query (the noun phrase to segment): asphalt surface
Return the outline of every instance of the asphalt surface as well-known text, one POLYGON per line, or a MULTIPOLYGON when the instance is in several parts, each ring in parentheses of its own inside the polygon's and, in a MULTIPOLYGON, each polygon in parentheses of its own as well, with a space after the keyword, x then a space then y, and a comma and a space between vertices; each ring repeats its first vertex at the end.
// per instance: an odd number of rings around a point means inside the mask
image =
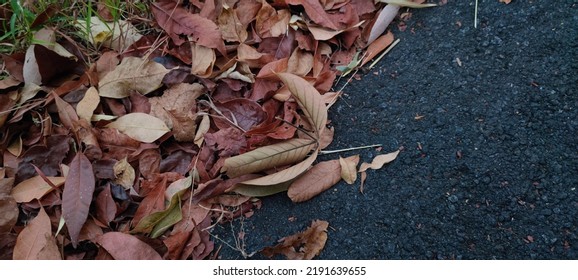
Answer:
MULTIPOLYGON (((381 170, 369 171, 363 194, 359 192, 359 181, 353 186, 342 183, 307 202, 294 204, 283 193, 263 199, 263 207, 250 218, 221 226, 214 232, 224 241, 234 245, 233 237, 240 231, 244 232, 245 251, 250 252, 275 244, 276 240, 304 229, 315 219, 327 220, 330 225, 326 247, 316 259, 578 259, 578 0, 548 1, 514 0, 508 6, 496 0, 479 0, 479 27, 474 29, 474 1, 449 0, 445 6, 414 11, 405 31, 396 30, 396 37, 402 40, 376 67, 345 88, 347 94, 330 111, 329 116, 336 131, 336 138, 328 150, 382 143, 383 151, 367 150, 358 152, 364 161, 370 161, 373 156, 403 147, 399 157, 381 170)), ((219 256, 223 259, 242 259, 243 255, 216 240, 216 246, 223 245, 219 256)), ((255 254, 252 259, 265 259, 261 254, 255 254)), ((338 155, 328 155, 321 159, 332 159, 338 155)), ((356 152, 340 154, 346 157, 356 152)))

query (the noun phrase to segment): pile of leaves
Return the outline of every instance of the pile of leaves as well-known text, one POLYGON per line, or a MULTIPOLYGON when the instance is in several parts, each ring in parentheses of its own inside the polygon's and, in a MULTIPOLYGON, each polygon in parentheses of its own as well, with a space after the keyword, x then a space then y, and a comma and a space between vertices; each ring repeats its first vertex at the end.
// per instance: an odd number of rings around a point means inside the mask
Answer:
MULTIPOLYGON (((360 172, 363 182, 367 168, 377 169, 396 158, 399 151, 379 156, 358 168, 359 156, 316 163, 317 157, 332 141, 334 131, 329 126, 327 110, 340 96, 341 91, 331 90, 336 78, 351 73, 384 51, 394 40, 392 33, 383 34, 402 6, 414 7, 431 6, 423 1, 385 0, 375 3, 371 0, 278 0, 270 2, 259 0, 191 1, 161 0, 150 3, 151 21, 112 20, 106 9, 99 9, 98 17, 78 22, 76 34, 68 35, 46 25, 36 33, 34 42, 25 51, 2 55, 4 77, 0 84, 0 250, 3 259, 202 259, 219 257, 210 233, 216 224, 251 215, 261 204, 258 198, 285 191, 295 203, 308 200, 343 179, 352 185, 360 172), (134 26, 150 26, 146 34, 134 26)), ((321 251, 327 238, 327 222, 315 221, 309 229, 262 251, 267 255, 283 254, 290 258, 311 259, 321 251)))

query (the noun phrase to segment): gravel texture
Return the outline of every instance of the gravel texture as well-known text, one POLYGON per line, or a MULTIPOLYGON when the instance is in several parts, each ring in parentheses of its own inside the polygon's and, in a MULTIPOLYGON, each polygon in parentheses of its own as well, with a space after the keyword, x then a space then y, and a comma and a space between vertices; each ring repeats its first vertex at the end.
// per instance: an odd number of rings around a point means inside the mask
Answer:
MULTIPOLYGON (((450 0, 445 6, 414 11, 405 31, 394 32, 401 41, 376 67, 346 87, 347 94, 330 110, 329 116, 336 131, 336 137, 329 150, 382 143, 383 151, 365 150, 360 152, 363 161, 370 161, 373 156, 403 147, 399 157, 381 170, 369 171, 363 194, 359 190, 359 181, 354 185, 340 184, 307 202, 294 204, 283 193, 263 199, 263 207, 251 218, 220 226, 215 232, 223 241, 233 244, 233 236, 242 229, 246 251, 251 252, 276 243, 278 239, 304 229, 315 219, 327 220, 330 225, 326 246, 317 259, 578 259, 578 2, 571 0, 550 1, 514 0, 508 6, 496 0, 480 0, 478 29, 473 27, 474 1, 450 0)), ((216 240, 216 246, 223 245, 220 255, 221 259, 242 259, 241 254, 216 240)), ((328 155, 320 159, 332 159, 339 155, 328 155)), ((266 258, 258 253, 252 259, 266 258)), ((340 154, 346 157, 354 152, 340 154)))

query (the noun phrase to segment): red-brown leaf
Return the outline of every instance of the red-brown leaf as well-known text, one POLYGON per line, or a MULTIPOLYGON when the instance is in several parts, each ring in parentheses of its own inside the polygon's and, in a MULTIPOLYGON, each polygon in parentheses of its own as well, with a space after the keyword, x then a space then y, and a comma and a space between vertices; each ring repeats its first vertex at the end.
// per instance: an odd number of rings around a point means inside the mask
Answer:
POLYGON ((61 258, 53 236, 52 235, 50 219, 42 206, 38 214, 19 234, 14 248, 13 259, 18 260, 50 259, 59 259, 61 258))
POLYGON ((96 215, 99 221, 107 225, 115 218, 117 209, 116 205, 113 199, 111 194, 110 185, 107 185, 98 195, 96 199, 96 215))
POLYGON ((172 1, 160 1, 152 3, 151 8, 154 15, 158 23, 167 33, 176 45, 182 45, 185 41, 180 35, 191 36, 193 41, 205 47, 218 49, 222 53, 226 53, 224 49, 224 43, 221 37, 221 33, 217 25, 212 21, 197 14, 190 13, 182 7, 177 6, 178 2, 172 1))
POLYGON ((64 185, 62 197, 62 214, 66 223, 71 240, 74 247, 78 244, 80 232, 88 216, 89 209, 92 199, 95 186, 95 178, 92 167, 90 162, 83 153, 78 152, 70 164, 70 169, 64 185))
POLYGON ((96 242, 105 249, 115 260, 162 260, 161 256, 150 246, 132 235, 119 232, 109 232, 97 238, 96 242))

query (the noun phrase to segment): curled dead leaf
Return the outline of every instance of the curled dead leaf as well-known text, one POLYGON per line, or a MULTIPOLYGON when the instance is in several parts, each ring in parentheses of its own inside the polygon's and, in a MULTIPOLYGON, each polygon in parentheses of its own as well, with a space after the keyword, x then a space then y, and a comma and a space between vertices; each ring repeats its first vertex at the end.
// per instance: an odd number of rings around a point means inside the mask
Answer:
POLYGON ((397 157, 400 151, 398 149, 397 151, 386 154, 379 155, 374 158, 371 163, 365 163, 367 162, 362 163, 358 171, 359 172, 364 172, 368 169, 379 169, 383 167, 383 165, 392 161, 397 157))
POLYGON ((267 247, 262 250, 262 253, 269 258, 277 254, 285 255, 287 259, 294 260, 310 260, 319 254, 324 247, 327 239, 327 229, 329 225, 328 221, 316 220, 312 222, 310 227, 304 231, 281 239, 278 245, 271 247, 267 247))

